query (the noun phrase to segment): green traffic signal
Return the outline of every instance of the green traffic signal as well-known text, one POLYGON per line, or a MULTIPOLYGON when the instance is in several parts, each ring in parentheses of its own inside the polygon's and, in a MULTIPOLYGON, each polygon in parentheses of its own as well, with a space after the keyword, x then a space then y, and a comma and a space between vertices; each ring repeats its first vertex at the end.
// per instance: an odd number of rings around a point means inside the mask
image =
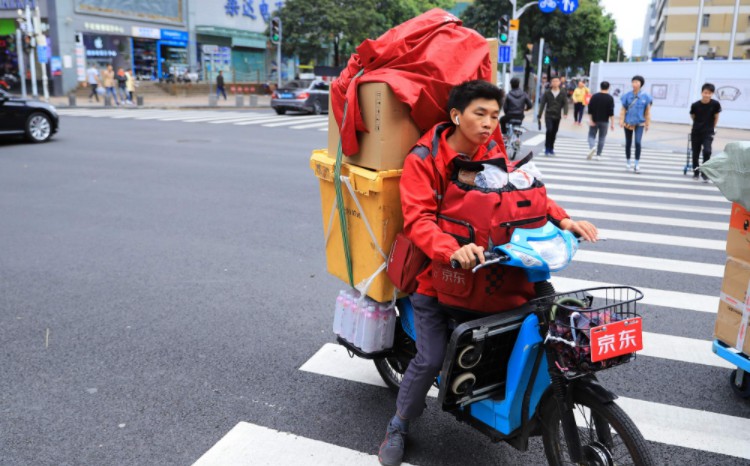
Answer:
POLYGON ((550 64, 550 57, 547 55, 545 55, 544 58, 544 64, 546 65, 550 64))
POLYGON ((508 40, 508 35, 504 33, 502 33, 499 38, 501 42, 506 43, 508 40))

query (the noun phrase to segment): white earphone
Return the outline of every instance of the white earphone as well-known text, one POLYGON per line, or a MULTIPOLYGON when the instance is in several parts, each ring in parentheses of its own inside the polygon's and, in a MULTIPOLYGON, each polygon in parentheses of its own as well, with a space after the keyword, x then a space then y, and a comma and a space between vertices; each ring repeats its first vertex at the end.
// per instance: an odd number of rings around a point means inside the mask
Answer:
POLYGON ((457 115, 455 118, 455 121, 456 125, 460 125, 459 118, 457 115))

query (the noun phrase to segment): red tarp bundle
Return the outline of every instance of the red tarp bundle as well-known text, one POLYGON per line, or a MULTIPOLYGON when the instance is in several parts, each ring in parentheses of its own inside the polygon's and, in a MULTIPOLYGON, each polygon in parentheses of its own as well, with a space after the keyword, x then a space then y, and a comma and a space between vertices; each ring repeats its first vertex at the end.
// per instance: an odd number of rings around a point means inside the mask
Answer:
POLYGON ((461 26, 462 22, 455 16, 437 7, 388 31, 376 40, 365 40, 351 57, 347 66, 331 86, 332 111, 340 129, 343 154, 354 155, 360 150, 355 131, 366 132, 357 97, 357 85, 369 82, 383 82, 389 85, 398 99, 411 107, 411 117, 423 133, 439 122, 447 120, 446 105, 451 88, 464 81, 476 79, 491 80, 491 65, 487 41, 475 31, 461 26), (345 102, 348 102, 346 120, 342 122, 345 102), (365 73, 355 79, 356 75, 363 69, 365 73))

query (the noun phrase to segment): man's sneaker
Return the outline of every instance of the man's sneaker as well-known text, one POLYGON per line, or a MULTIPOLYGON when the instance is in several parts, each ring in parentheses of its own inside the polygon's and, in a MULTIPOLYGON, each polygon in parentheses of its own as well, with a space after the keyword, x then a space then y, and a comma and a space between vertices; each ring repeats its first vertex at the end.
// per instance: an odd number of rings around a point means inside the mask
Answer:
POLYGON ((640 173, 640 170, 638 165, 635 165, 634 168, 634 172, 636 173, 640 173))
POLYGON ((391 422, 390 422, 387 429, 386 436, 380 447, 378 457, 380 464, 384 466, 399 466, 402 462, 404 451, 404 439, 406 432, 401 431, 398 426, 391 422))
POLYGON ((600 162, 602 160, 602 156, 600 155, 596 155, 596 159, 594 159, 598 162, 600 162))
POLYGON ((629 171, 631 170, 631 165, 630 161, 627 161, 626 166, 626 170, 629 171))
POLYGON ((593 148, 592 147, 588 153, 587 158, 589 160, 591 160, 592 159, 596 152, 596 147, 593 148))
POLYGON ((553 150, 549 152, 549 156, 554 157, 556 156, 554 155, 556 155, 554 151, 553 150))

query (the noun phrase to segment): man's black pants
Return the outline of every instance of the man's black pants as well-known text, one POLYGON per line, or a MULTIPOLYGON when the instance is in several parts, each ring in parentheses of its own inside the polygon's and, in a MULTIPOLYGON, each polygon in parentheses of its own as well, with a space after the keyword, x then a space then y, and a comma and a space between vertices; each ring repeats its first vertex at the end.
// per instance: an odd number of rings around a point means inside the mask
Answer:
MULTIPOLYGON (((691 133, 692 161, 694 173, 694 177, 699 177, 699 156, 702 148, 703 158, 702 163, 706 163, 710 159, 712 151, 712 145, 714 133, 712 132, 707 132, 691 133)), ((706 176, 701 173, 702 178, 706 180, 706 176)))
POLYGON ((560 123, 560 118, 554 118, 545 115, 546 136, 545 145, 545 152, 554 152, 554 146, 560 123))

